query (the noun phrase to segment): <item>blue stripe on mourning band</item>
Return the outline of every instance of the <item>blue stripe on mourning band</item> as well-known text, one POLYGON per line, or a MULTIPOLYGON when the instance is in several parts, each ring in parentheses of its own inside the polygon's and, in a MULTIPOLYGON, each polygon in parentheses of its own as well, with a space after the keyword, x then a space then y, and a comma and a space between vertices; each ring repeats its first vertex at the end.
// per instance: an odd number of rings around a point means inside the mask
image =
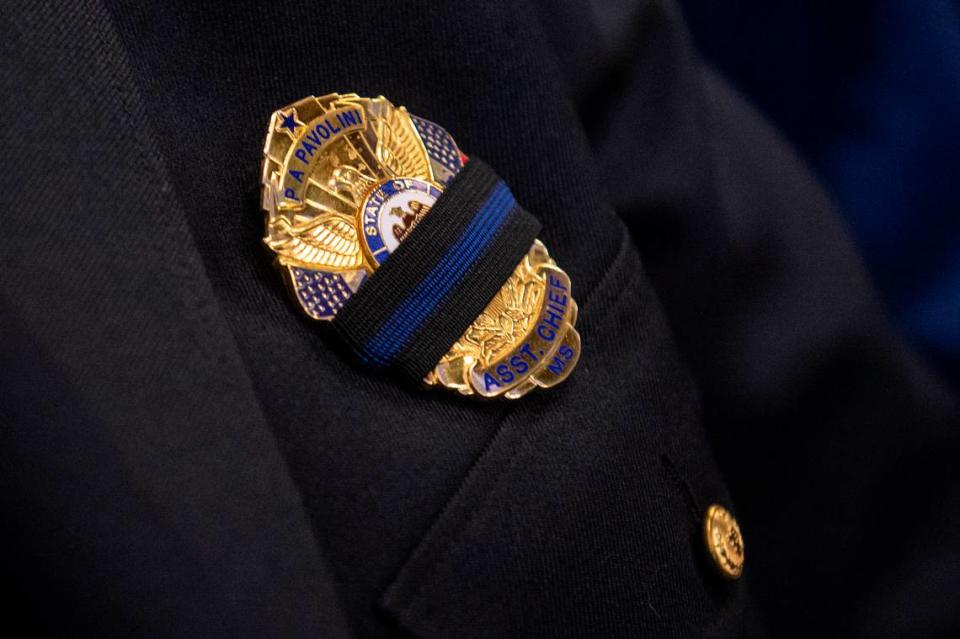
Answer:
POLYGON ((397 308, 367 344, 364 355, 368 363, 385 366, 393 359, 446 295, 459 283, 487 246, 516 204, 514 197, 501 180, 493 189, 485 202, 457 240, 416 288, 397 308))

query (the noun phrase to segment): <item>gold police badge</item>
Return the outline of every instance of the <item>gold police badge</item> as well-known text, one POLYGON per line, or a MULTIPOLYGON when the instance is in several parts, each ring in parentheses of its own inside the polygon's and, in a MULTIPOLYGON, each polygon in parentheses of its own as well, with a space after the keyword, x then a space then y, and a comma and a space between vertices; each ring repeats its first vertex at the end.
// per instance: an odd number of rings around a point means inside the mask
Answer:
MULTIPOLYGON (((447 188, 470 161, 444 128, 395 106, 383 96, 371 99, 351 94, 332 94, 321 97, 307 97, 277 111, 271 117, 264 148, 262 205, 266 215, 265 245, 271 249, 297 304, 313 319, 335 321, 346 305, 431 212, 447 188)), ((533 240, 525 254, 479 314, 440 358, 422 380, 429 385, 440 385, 470 396, 518 398, 538 387, 549 388, 566 379, 575 366, 580 354, 580 338, 575 328, 578 307, 571 295, 571 282, 539 240, 533 240)), ((477 198, 476 215, 465 217, 459 237, 450 239, 446 252, 433 268, 423 271, 422 281, 410 282, 410 292, 380 326, 371 326, 361 360, 382 365, 404 355, 418 330, 432 337, 422 324, 443 310, 442 297, 468 280, 485 252, 497 254, 491 240, 517 205, 503 183, 494 184, 477 198)))

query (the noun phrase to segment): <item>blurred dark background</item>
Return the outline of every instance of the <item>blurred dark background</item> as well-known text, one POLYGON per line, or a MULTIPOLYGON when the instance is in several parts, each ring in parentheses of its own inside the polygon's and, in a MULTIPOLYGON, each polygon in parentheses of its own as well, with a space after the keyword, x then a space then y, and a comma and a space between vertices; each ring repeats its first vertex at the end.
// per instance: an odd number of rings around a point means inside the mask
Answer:
POLYGON ((960 137, 960 13, 957 2, 920 0, 843 1, 811 0, 800 2, 681 0, 688 23, 702 55, 763 111, 802 153, 839 204, 889 310, 905 334, 956 386, 960 380, 960 137))

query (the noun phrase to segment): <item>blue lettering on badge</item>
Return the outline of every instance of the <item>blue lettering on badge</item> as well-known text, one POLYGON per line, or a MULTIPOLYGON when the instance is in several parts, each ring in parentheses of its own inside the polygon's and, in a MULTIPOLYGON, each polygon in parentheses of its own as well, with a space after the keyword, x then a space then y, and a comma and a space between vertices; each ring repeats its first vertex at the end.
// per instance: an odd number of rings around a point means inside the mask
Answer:
POLYGON ((557 332, 561 328, 568 304, 567 289, 563 282, 552 274, 548 274, 547 281, 547 296, 544 311, 536 330, 538 337, 550 343, 556 338, 557 332))
MULTIPOLYGON (((309 168, 311 164, 324 145, 328 144, 342 133, 361 128, 365 125, 361 109, 351 109, 335 112, 331 112, 312 122, 304 133, 298 138, 296 146, 293 150, 293 157, 297 159, 301 165, 309 168)), ((290 179, 302 185, 307 168, 298 170, 290 167, 287 173, 287 178, 283 192, 285 198, 300 202, 297 192, 303 187, 292 188, 290 179)))
POLYGON ((554 356, 551 363, 547 365, 548 370, 556 375, 560 375, 565 368, 567 363, 572 360, 575 354, 574 349, 569 346, 564 344, 558 350, 554 356))

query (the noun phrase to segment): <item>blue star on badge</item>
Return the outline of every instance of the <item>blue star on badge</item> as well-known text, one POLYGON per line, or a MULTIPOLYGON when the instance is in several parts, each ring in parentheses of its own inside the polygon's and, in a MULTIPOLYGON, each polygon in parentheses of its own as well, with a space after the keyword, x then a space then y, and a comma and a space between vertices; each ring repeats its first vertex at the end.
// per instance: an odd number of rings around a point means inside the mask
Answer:
POLYGON ((304 125, 297 117, 297 113, 295 108, 291 108, 288 112, 279 112, 279 117, 277 125, 277 131, 288 130, 292 136, 297 128, 304 125))

